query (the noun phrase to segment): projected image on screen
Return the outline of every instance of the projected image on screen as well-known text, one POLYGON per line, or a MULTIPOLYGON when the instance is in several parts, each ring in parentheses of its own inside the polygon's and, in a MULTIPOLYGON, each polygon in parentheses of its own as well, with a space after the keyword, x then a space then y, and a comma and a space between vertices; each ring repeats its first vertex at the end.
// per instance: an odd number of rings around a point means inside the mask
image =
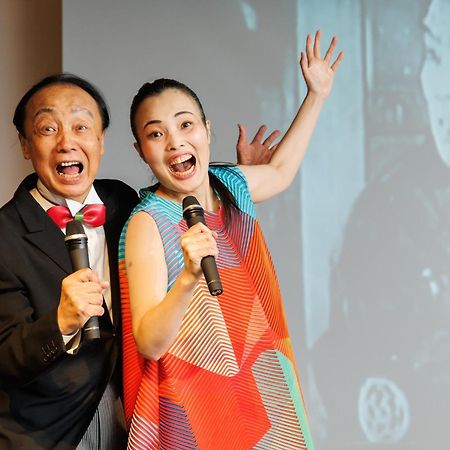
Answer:
POLYGON ((321 404, 316 416, 324 449, 335 449, 338 442, 346 443, 346 449, 387 448, 416 449, 445 449, 450 437, 446 411, 450 398, 450 288, 449 284, 450 242, 450 174, 447 164, 450 160, 450 33, 448 25, 450 2, 445 0, 417 2, 360 2, 364 99, 361 112, 364 117, 364 162, 365 185, 352 206, 334 262, 330 257, 329 325, 311 348, 314 386, 321 404))

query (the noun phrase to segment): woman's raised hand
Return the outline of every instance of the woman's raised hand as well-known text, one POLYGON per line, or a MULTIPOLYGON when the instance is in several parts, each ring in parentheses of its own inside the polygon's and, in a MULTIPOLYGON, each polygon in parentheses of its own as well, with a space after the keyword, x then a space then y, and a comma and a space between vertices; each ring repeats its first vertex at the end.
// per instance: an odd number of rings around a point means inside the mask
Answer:
POLYGON ((300 64, 303 75, 309 91, 325 97, 329 95, 332 87, 334 76, 343 58, 343 51, 340 52, 333 62, 331 62, 337 41, 336 37, 333 37, 329 46, 323 59, 321 57, 320 50, 321 31, 316 31, 313 44, 311 34, 306 37, 306 51, 301 53, 300 64))

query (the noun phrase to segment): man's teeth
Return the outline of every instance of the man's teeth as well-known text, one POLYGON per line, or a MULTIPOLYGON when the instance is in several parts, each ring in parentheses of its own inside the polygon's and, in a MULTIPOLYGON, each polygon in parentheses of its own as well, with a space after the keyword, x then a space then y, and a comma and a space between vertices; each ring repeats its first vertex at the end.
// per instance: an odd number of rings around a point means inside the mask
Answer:
POLYGON ((83 165, 80 162, 76 161, 66 161, 64 162, 58 163, 56 170, 59 176, 63 177, 72 178, 76 177, 77 176, 81 173, 83 169, 83 165))

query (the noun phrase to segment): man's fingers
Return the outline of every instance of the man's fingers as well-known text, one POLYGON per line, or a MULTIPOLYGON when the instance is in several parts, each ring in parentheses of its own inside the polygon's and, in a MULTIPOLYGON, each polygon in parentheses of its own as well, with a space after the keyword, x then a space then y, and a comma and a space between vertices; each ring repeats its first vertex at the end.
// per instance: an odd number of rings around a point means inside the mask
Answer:
POLYGON ((281 133, 279 130, 275 130, 267 137, 263 143, 264 146, 268 148, 272 145, 273 141, 278 138, 281 133))
POLYGON ((239 133, 238 140, 238 145, 245 145, 245 144, 247 141, 247 136, 246 129, 242 124, 238 124, 239 133))
POLYGON ((260 126, 253 139, 252 143, 258 142, 262 141, 263 136, 267 128, 267 126, 263 124, 263 125, 260 126))
POLYGON ((82 282, 92 282, 90 281, 98 282, 99 280, 97 275, 92 269, 88 268, 84 268, 77 271, 65 278, 75 281, 82 282))
POLYGON ((101 316, 105 313, 105 309, 103 308, 101 304, 100 305, 96 304, 88 304, 86 309, 85 312, 88 317, 89 318, 95 316, 101 316))
POLYGON ((75 283, 70 284, 64 286, 64 291, 75 296, 77 293, 84 294, 102 294, 104 289, 103 282, 91 281, 85 281, 87 282, 75 283))

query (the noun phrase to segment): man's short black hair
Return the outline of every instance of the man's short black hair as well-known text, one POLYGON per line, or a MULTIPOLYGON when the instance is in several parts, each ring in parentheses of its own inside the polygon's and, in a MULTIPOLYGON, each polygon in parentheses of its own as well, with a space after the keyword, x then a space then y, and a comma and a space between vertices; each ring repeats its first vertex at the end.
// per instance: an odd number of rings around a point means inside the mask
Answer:
POLYGON ((68 73, 61 73, 52 75, 46 77, 37 83, 28 90, 21 99, 16 107, 13 119, 13 123, 20 134, 25 137, 24 128, 26 106, 33 95, 39 91, 49 86, 60 84, 65 84, 77 86, 88 93, 97 103, 102 119, 102 129, 104 130, 109 126, 110 120, 108 108, 106 103, 101 93, 93 84, 82 78, 76 75, 68 73))

